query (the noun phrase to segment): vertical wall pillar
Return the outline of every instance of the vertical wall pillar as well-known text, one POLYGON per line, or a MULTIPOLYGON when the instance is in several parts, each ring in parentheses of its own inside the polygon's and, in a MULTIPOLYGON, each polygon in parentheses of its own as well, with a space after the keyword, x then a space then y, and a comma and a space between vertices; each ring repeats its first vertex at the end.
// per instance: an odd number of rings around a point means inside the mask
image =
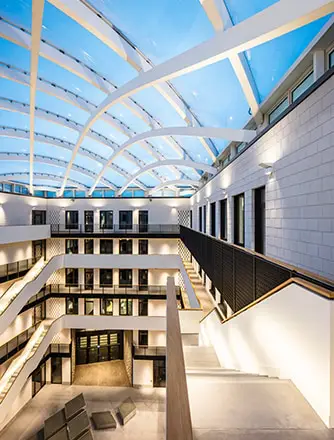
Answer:
POLYGON ((314 51, 313 56, 313 72, 314 82, 318 79, 325 73, 326 55, 325 51, 321 49, 314 51))

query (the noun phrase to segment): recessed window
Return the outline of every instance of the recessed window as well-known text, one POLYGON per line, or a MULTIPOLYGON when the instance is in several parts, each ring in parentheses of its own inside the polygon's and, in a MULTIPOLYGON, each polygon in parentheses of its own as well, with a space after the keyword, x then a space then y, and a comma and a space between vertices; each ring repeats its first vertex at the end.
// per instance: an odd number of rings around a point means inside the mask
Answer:
POLYGON ((207 221, 207 207, 205 204, 203 207, 203 232, 206 233, 207 221))
POLYGON ((113 315, 113 300, 108 298, 102 298, 101 300, 100 307, 100 311, 101 315, 113 315))
POLYGON ((139 330, 138 335, 138 341, 140 346, 148 346, 148 331, 146 330, 139 330))
POLYGON ((214 201, 210 206, 210 212, 211 228, 210 232, 212 236, 215 236, 216 234, 216 204, 214 201))
POLYGON ((287 96, 269 115, 269 123, 271 123, 275 121, 288 107, 289 105, 289 101, 287 96))
POLYGON ((72 211, 65 211, 65 228, 68 229, 78 229, 79 223, 79 215, 78 211, 74 211, 70 210, 72 211))
POLYGON ((94 315, 94 300, 90 299, 85 299, 85 315, 94 315))
POLYGON ((142 298, 144 299, 139 299, 138 310, 139 317, 140 316, 148 316, 148 299, 146 299, 142 298))
POLYGON ((332 68, 334 65, 334 49, 329 55, 329 68, 332 68))
POLYGON ((132 240, 130 239, 121 239, 119 242, 119 254, 132 254, 132 240))
POLYGON ((241 194, 234 197, 234 243, 240 246, 244 246, 245 242, 245 205, 244 194, 241 194))
POLYGON ((140 239, 139 242, 139 255, 144 255, 148 254, 148 240, 144 240, 140 239))
POLYGON ((227 240, 227 199, 224 199, 220 201, 220 238, 223 240, 227 240))
POLYGON ((66 268, 65 271, 65 282, 67 287, 76 286, 77 288, 78 284, 78 269, 76 268, 66 268))
POLYGON ((292 92, 292 100, 293 102, 297 100, 313 83, 313 72, 311 72, 292 92))
POLYGON ((202 214, 202 207, 199 207, 198 213, 199 219, 199 231, 202 232, 203 221, 202 214))
POLYGON ((94 240, 92 239, 85 239, 84 242, 84 253, 87 254, 94 254, 94 240))
POLYGON ((133 305, 133 300, 131 299, 120 299, 119 302, 119 314, 123 316, 126 315, 132 315, 133 305))
POLYGON ((68 297, 66 299, 66 314, 72 314, 70 315, 78 314, 78 298, 68 297))
POLYGON ((45 225, 46 223, 46 211, 42 210, 33 210, 32 213, 32 225, 45 225))
POLYGON ((109 211, 100 211, 100 229, 113 229, 113 211, 111 210, 107 210, 109 211))
POLYGON ((112 287, 113 283, 113 270, 111 269, 106 269, 102 268, 104 269, 100 269, 100 287, 112 287))
POLYGON ((123 211, 119 211, 119 228, 122 229, 132 229, 133 222, 132 217, 133 219, 132 213, 133 215, 132 211, 125 211, 121 210, 123 211))
POLYGON ((113 254, 113 240, 107 239, 101 239, 100 242, 100 254, 113 254))
POLYGON ((123 287, 132 287, 132 269, 119 269, 119 285, 123 287))
POLYGON ((66 254, 78 254, 78 240, 76 239, 66 239, 65 242, 65 248, 66 254))

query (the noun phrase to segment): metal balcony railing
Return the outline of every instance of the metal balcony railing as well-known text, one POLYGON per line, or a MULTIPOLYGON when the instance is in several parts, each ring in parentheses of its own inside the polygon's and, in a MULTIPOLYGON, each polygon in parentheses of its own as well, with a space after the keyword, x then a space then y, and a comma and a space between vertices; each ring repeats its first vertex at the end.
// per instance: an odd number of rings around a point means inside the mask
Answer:
POLYGON ((159 234, 174 235, 180 233, 180 228, 178 224, 150 224, 146 225, 130 224, 123 224, 119 225, 113 224, 106 225, 96 224, 83 224, 73 223, 71 224, 51 224, 51 234, 58 235, 98 234, 109 235, 131 235, 135 234, 150 235, 159 234))
POLYGON ((0 283, 3 283, 15 279, 19 278, 25 275, 34 265, 39 259, 34 258, 30 258, 32 259, 27 259, 11 263, 5 264, 0 265, 0 283))
POLYGON ((36 330, 40 323, 40 321, 34 325, 10 340, 6 343, 0 347, 0 363, 1 365, 25 347, 30 338, 36 330))
POLYGON ((133 345, 133 357, 139 356, 140 357, 147 357, 166 356, 166 347, 162 346, 139 346, 133 345))

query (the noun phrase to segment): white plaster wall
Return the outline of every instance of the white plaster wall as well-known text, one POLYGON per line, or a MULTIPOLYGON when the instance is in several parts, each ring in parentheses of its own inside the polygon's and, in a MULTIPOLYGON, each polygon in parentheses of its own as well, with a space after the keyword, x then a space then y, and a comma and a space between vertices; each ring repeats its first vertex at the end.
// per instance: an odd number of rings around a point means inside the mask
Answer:
POLYGON ((69 358, 62 358, 62 383, 64 384, 68 384, 68 386, 71 382, 71 359, 69 358))
POLYGON ((148 336, 148 345, 151 346, 166 346, 166 332, 162 331, 149 331, 148 336))
POLYGON ((331 375, 333 355, 333 336, 331 332, 334 314, 331 316, 331 302, 295 284, 292 284, 265 300, 223 324, 221 324, 215 312, 211 313, 200 325, 200 339, 202 344, 213 345, 223 368, 236 369, 249 373, 262 374, 287 379, 291 379, 325 423, 329 426, 334 424, 330 421, 331 409, 333 415, 333 399, 331 400, 333 393, 333 384, 331 380, 331 375))
POLYGON ((16 242, 18 243, 0 245, 0 265, 19 261, 32 258, 32 245, 31 241, 26 241, 24 242, 16 242))
POLYGON ((166 316, 166 300, 149 300, 148 303, 148 315, 151 316, 166 316))
POLYGON ((152 387, 153 385, 153 361, 151 360, 134 360, 133 363, 133 385, 136 386, 152 387))
POLYGON ((177 279, 178 270, 174 269, 150 269, 149 272, 148 277, 149 281, 149 285, 159 285, 166 286, 167 282, 167 278, 170 276, 175 278, 175 282, 177 283, 177 279))
POLYGON ((194 228, 199 229, 198 208, 208 202, 204 199, 208 197, 210 202, 228 197, 228 240, 233 238, 233 196, 245 192, 245 245, 250 248, 254 247, 253 202, 253 189, 266 185, 266 251, 267 255, 334 279, 334 103, 334 76, 325 83, 226 168, 190 199, 194 215, 194 228), (271 181, 263 169, 259 167, 259 163, 273 163, 275 172, 271 181), (227 196, 223 192, 222 188, 226 190, 227 196))
POLYGON ((178 252, 178 240, 176 239, 149 239, 148 253, 151 254, 160 254, 164 255, 169 254, 177 254, 178 252))

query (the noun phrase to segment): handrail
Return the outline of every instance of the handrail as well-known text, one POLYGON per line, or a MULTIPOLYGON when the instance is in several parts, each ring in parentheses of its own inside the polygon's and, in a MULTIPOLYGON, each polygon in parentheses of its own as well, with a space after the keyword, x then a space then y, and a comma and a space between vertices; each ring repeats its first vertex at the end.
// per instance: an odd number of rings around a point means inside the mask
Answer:
POLYGON ((164 346, 154 346, 146 345, 148 346, 137 345, 133 345, 133 352, 134 356, 166 356, 166 347, 164 346))
POLYGON ((72 223, 74 224, 51 224, 51 233, 54 234, 72 235, 81 234, 94 234, 96 233, 106 235, 110 235, 123 234, 127 235, 136 234, 179 234, 180 228, 178 224, 143 224, 145 225, 137 224, 120 224, 122 225, 113 224, 101 225, 100 223, 88 224, 72 223))
POLYGON ((25 275, 33 266, 37 262, 37 258, 30 258, 13 262, 0 265, 0 283, 6 282, 15 279, 19 278, 25 275))
POLYGON ((33 333, 35 332, 39 325, 41 321, 28 328, 4 344, 0 346, 0 364, 5 362, 25 347, 33 333))
POLYGON ((174 279, 168 276, 167 283, 167 329, 166 342, 167 350, 167 376, 166 399, 166 440, 193 440, 193 436, 188 394, 186 378, 184 356, 183 351, 179 317, 176 300, 174 279))

